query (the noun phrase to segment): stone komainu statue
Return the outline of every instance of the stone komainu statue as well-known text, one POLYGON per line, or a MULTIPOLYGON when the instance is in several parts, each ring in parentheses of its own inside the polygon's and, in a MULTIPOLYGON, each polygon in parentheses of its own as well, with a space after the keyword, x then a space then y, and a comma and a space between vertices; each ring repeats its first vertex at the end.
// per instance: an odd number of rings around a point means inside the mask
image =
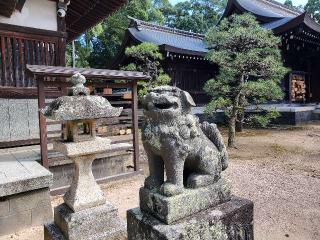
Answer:
POLYGON ((228 164, 228 155, 221 135, 215 124, 203 123, 199 123, 199 119, 191 113, 191 107, 196 106, 190 94, 176 87, 166 86, 162 86, 150 90, 143 100, 144 112, 144 121, 142 129, 142 138, 144 147, 148 158, 150 175, 145 181, 145 187, 149 189, 159 190, 164 196, 173 196, 181 193, 185 186, 189 188, 197 188, 213 184, 219 180, 221 176, 221 172, 227 168, 228 164), (166 171, 166 182, 164 182, 164 168, 166 171))

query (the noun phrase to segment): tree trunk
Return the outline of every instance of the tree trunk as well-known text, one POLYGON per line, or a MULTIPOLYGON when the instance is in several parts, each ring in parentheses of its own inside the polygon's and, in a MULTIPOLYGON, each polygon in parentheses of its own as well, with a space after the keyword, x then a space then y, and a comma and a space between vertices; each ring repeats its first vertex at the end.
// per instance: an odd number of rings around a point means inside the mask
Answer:
POLYGON ((235 125, 236 132, 242 132, 243 130, 244 114, 244 112, 240 111, 242 112, 239 112, 237 117, 236 126, 235 125))
POLYGON ((234 105, 233 105, 229 121, 228 143, 228 147, 235 147, 236 145, 236 139, 235 141, 236 133, 236 123, 238 112, 238 106, 239 96, 237 96, 234 100, 234 105))
POLYGON ((229 120, 229 124, 228 128, 229 126, 228 139, 228 147, 235 147, 236 145, 235 134, 236 136, 236 114, 231 113, 233 114, 232 115, 229 120))
POLYGON ((238 111, 236 122, 236 132, 242 132, 243 130, 243 125, 245 116, 244 107, 245 97, 242 93, 239 98, 239 107, 242 108, 242 109, 238 111))
MULTIPOLYGON (((239 113, 239 104, 241 100, 242 96, 241 89, 235 96, 234 100, 233 98, 233 103, 232 110, 230 115, 229 124, 228 143, 228 147, 236 147, 236 139, 235 141, 236 135, 236 127, 237 117, 239 113)), ((241 76, 240 83, 240 85, 242 85, 244 81, 244 76, 241 76)))

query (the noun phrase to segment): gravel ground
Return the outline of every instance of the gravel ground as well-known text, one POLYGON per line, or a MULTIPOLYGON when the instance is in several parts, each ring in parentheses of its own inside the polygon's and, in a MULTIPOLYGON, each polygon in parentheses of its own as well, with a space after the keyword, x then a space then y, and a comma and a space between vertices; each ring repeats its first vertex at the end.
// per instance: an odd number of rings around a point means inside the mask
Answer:
MULTIPOLYGON (((320 122, 295 128, 266 130, 247 130, 238 136, 238 148, 229 150, 231 161, 230 166, 224 175, 233 183, 233 194, 254 200, 255 205, 255 213, 254 224, 256 240, 280 240, 284 239, 301 240, 320 240, 320 122)), ((128 180, 124 180, 102 185, 108 199, 118 207, 120 216, 125 219, 126 210, 138 206, 138 190, 143 183, 144 176, 138 176, 128 180)), ((16 239, 23 240, 37 240, 43 239, 42 227, 36 227, 11 235, 0 237, 0 240, 16 239)), ((61 202, 61 197, 55 197, 52 201, 55 206, 61 202)), ((145 159, 143 153, 141 159, 145 159)))

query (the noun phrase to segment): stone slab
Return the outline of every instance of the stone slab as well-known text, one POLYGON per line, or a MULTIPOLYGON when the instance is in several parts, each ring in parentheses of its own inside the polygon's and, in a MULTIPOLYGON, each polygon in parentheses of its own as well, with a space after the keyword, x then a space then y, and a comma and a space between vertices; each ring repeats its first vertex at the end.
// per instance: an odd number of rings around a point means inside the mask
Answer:
MULTIPOLYGON (((29 132, 30 138, 39 138, 39 121, 38 116, 39 112, 38 103, 37 99, 29 99, 27 100, 28 106, 28 116, 29 132)), ((56 125, 59 126, 61 130, 61 125, 56 125)))
POLYGON ((46 223, 44 226, 44 240, 67 240, 67 239, 60 230, 54 223, 55 222, 49 222, 51 223, 46 223))
POLYGON ((9 104, 10 124, 10 140, 12 141, 14 140, 29 139, 30 137, 28 119, 28 110, 27 99, 9 99, 9 104))
POLYGON ((0 120, 1 124, 0 133, 0 141, 10 141, 10 119, 9 108, 9 104, 8 99, 0 99, 0 120))
POLYGON ((165 223, 170 224, 178 220, 186 217, 198 212, 209 208, 230 200, 231 194, 231 190, 229 185, 224 179, 220 179, 217 183, 209 186, 196 189, 185 189, 183 193, 175 196, 170 197, 166 197, 158 193, 155 193, 145 188, 140 188, 140 208, 144 211, 149 213, 165 223))
POLYGON ((89 209, 74 213, 66 204, 61 204, 55 209, 54 218, 56 227, 52 227, 50 224, 45 226, 45 231, 49 237, 44 239, 60 239, 52 237, 57 233, 53 230, 56 228, 60 229, 63 236, 70 240, 82 240, 93 239, 97 240, 102 239, 120 239, 125 239, 126 233, 125 235, 126 229, 125 223, 118 217, 118 212, 116 208, 110 204, 106 204, 101 206, 95 207, 89 209))
POLYGON ((128 240, 210 240, 253 240, 253 204, 250 200, 234 197, 229 201, 217 206, 195 214, 179 221, 171 225, 168 225, 160 221, 149 214, 142 211, 138 208, 129 210, 127 213, 127 222, 128 240))
POLYGON ((46 188, 51 186, 53 178, 52 174, 46 169, 38 163, 34 161, 25 161, 22 159, 17 160, 11 153, 0 155, 0 197, 16 194, 33 190, 38 189, 46 188))

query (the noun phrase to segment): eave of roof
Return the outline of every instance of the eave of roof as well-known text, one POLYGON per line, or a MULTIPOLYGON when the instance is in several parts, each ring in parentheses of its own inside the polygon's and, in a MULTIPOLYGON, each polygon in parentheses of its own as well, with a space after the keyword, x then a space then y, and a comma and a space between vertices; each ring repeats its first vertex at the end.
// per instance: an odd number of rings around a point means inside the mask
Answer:
POLYGON ((153 43, 159 46, 161 50, 182 54, 200 56, 204 56, 208 51, 208 50, 203 40, 205 35, 185 31, 167 27, 165 27, 150 23, 142 21, 137 19, 131 18, 131 23, 128 29, 128 33, 131 38, 135 41, 140 43, 144 42, 148 42, 153 43))
POLYGON ((0 15, 10 18, 12 14, 16 9, 20 11, 25 3, 26 0, 0 0, 0 15))
POLYGON ((295 9, 290 8, 285 5, 280 3, 273 0, 229 0, 225 11, 222 17, 227 17, 235 13, 242 13, 249 12, 255 15, 259 21, 261 21, 263 27, 273 30, 276 34, 280 34, 303 25, 315 32, 320 33, 320 25, 305 12, 302 12, 295 9))
POLYGON ((128 2, 126 0, 71 0, 66 17, 66 26, 68 34, 68 41, 73 40, 78 37, 87 30, 94 26, 103 20, 121 7, 128 2))
POLYGON ((239 13, 250 12, 255 15, 257 19, 265 23, 288 17, 296 17, 303 13, 295 9, 290 8, 285 5, 272 0, 229 0, 227 6, 223 15, 223 17, 227 17, 231 15, 235 12, 239 13))

